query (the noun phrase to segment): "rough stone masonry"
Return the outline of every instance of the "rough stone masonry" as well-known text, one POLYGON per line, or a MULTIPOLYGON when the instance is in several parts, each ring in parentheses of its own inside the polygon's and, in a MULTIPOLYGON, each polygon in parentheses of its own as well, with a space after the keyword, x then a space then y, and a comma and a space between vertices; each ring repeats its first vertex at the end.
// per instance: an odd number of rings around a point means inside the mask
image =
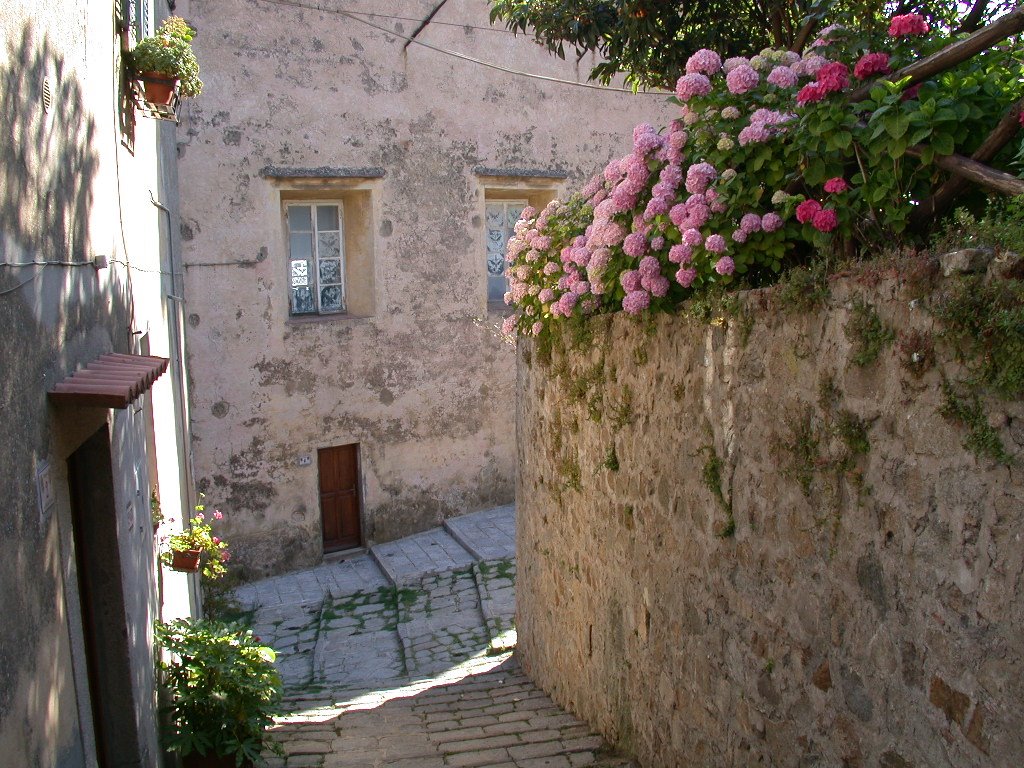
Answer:
MULTIPOLYGON (((652 329, 617 316, 585 351, 556 352, 546 365, 537 344, 519 345, 518 644, 524 668, 547 692, 648 766, 1015 766, 1024 764, 1024 635, 1022 628, 1024 403, 984 398, 987 423, 1012 458, 1007 466, 964 449, 965 427, 942 418, 942 375, 906 347, 936 330, 933 319, 895 278, 875 283, 847 278, 834 282, 828 307, 805 314, 770 311, 771 291, 752 291, 726 324, 710 325, 663 315, 652 329), (845 329, 865 306, 878 314, 873 336, 886 341, 885 327, 900 332, 873 363, 855 364, 858 340, 845 329)), ((945 360, 946 375, 963 373, 945 360)))

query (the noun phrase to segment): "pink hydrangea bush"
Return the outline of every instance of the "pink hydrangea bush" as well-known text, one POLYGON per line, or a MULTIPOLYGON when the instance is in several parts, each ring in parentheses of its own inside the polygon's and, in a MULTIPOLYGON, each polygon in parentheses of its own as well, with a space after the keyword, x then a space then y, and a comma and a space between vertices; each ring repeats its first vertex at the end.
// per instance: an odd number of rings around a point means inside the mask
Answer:
POLYGON ((733 285, 770 283, 791 257, 830 247, 831 242, 890 238, 901 231, 913 206, 928 193, 922 183, 935 174, 931 167, 905 156, 907 147, 927 139, 968 145, 979 124, 994 124, 1017 95, 1013 85, 1022 74, 1020 60, 1003 51, 990 52, 963 66, 962 78, 948 77, 908 89, 905 82, 889 83, 883 78, 939 44, 922 18, 911 14, 892 18, 888 34, 867 41, 838 27, 825 28, 804 55, 769 48, 750 58, 723 59, 716 51, 700 50, 691 57, 674 90, 681 115, 661 131, 646 123, 635 127, 631 152, 610 162, 567 202, 554 201, 541 211, 525 210, 508 245, 506 302, 515 308, 503 331, 536 336, 562 320, 604 312, 670 311, 697 293, 733 285), (968 86, 979 71, 999 73, 1006 99, 975 96, 968 86), (871 86, 871 98, 850 105, 850 92, 864 82, 871 86))

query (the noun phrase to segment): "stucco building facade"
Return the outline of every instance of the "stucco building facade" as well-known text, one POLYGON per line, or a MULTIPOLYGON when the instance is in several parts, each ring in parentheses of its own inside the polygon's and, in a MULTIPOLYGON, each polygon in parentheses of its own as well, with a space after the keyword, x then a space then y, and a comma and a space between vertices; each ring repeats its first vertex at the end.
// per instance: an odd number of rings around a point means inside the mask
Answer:
POLYGON ((525 37, 489 26, 486 0, 418 0, 359 4, 231 0, 192 0, 177 9, 201 31, 195 42, 207 90, 188 110, 178 139, 196 470, 200 485, 224 511, 240 574, 247 578, 315 563, 327 552, 402 536, 437 524, 449 516, 510 502, 514 496, 514 349, 500 338, 503 242, 523 205, 541 206, 624 154, 636 115, 657 115, 660 97, 580 87, 592 62, 558 61, 525 37), (478 63, 573 82, 568 84, 490 68, 478 63))
MULTIPOLYGON (((157 766, 158 758, 152 628, 155 618, 192 614, 197 608, 194 577, 157 571, 150 495, 158 493, 166 514, 179 520, 190 507, 186 399, 178 304, 180 294, 174 125, 142 118, 125 92, 122 46, 130 45, 136 31, 121 32, 121 24, 152 28, 155 17, 169 12, 165 3, 15 1, 0 8, 0 378, 0 524, 5 550, 0 562, 0 764, 7 766, 157 766), (168 359, 166 371, 117 408, 78 395, 107 386, 68 384, 69 378, 111 353, 135 356, 100 371, 120 377, 144 355, 168 359), (63 383, 77 391, 59 402, 52 394, 63 383)), ((93 370, 91 382, 110 382, 93 370)))

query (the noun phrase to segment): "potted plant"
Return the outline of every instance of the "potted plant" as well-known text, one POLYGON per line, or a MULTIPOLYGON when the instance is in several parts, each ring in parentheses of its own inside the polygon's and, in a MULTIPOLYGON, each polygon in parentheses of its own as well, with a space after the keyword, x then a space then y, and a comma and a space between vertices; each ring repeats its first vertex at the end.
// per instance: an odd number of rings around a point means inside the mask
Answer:
POLYGON ((265 748, 282 755, 280 745, 270 739, 267 732, 281 700, 281 679, 274 665, 276 651, 260 643, 250 630, 240 625, 200 619, 181 619, 168 623, 156 623, 156 645, 166 653, 156 663, 167 725, 162 734, 164 747, 181 755, 183 768, 238 768, 255 764, 265 748))
POLYGON ((146 100, 156 104, 170 104, 176 91, 180 97, 195 97, 201 93, 203 84, 199 77, 199 65, 191 45, 195 32, 181 17, 171 16, 164 20, 153 36, 141 40, 130 54, 132 67, 143 83, 146 100))
MULTIPOLYGON (((201 563, 203 576, 209 579, 218 579, 226 573, 226 563, 230 558, 227 543, 213 533, 212 527, 205 517, 205 505, 201 503, 195 506, 195 513, 184 529, 165 538, 164 542, 167 548, 159 554, 161 562, 174 570, 194 573, 199 571, 201 563)), ((222 520, 223 514, 218 510, 214 510, 212 516, 214 520, 222 520)))

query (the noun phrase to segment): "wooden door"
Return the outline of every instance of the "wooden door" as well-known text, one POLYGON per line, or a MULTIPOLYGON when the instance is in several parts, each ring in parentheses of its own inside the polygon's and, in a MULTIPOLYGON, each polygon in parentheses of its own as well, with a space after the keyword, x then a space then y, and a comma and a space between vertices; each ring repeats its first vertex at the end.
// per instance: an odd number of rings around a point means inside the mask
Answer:
POLYGON ((358 444, 319 449, 318 453, 320 502, 322 517, 323 548, 325 553, 357 547, 361 545, 358 458, 358 444))

